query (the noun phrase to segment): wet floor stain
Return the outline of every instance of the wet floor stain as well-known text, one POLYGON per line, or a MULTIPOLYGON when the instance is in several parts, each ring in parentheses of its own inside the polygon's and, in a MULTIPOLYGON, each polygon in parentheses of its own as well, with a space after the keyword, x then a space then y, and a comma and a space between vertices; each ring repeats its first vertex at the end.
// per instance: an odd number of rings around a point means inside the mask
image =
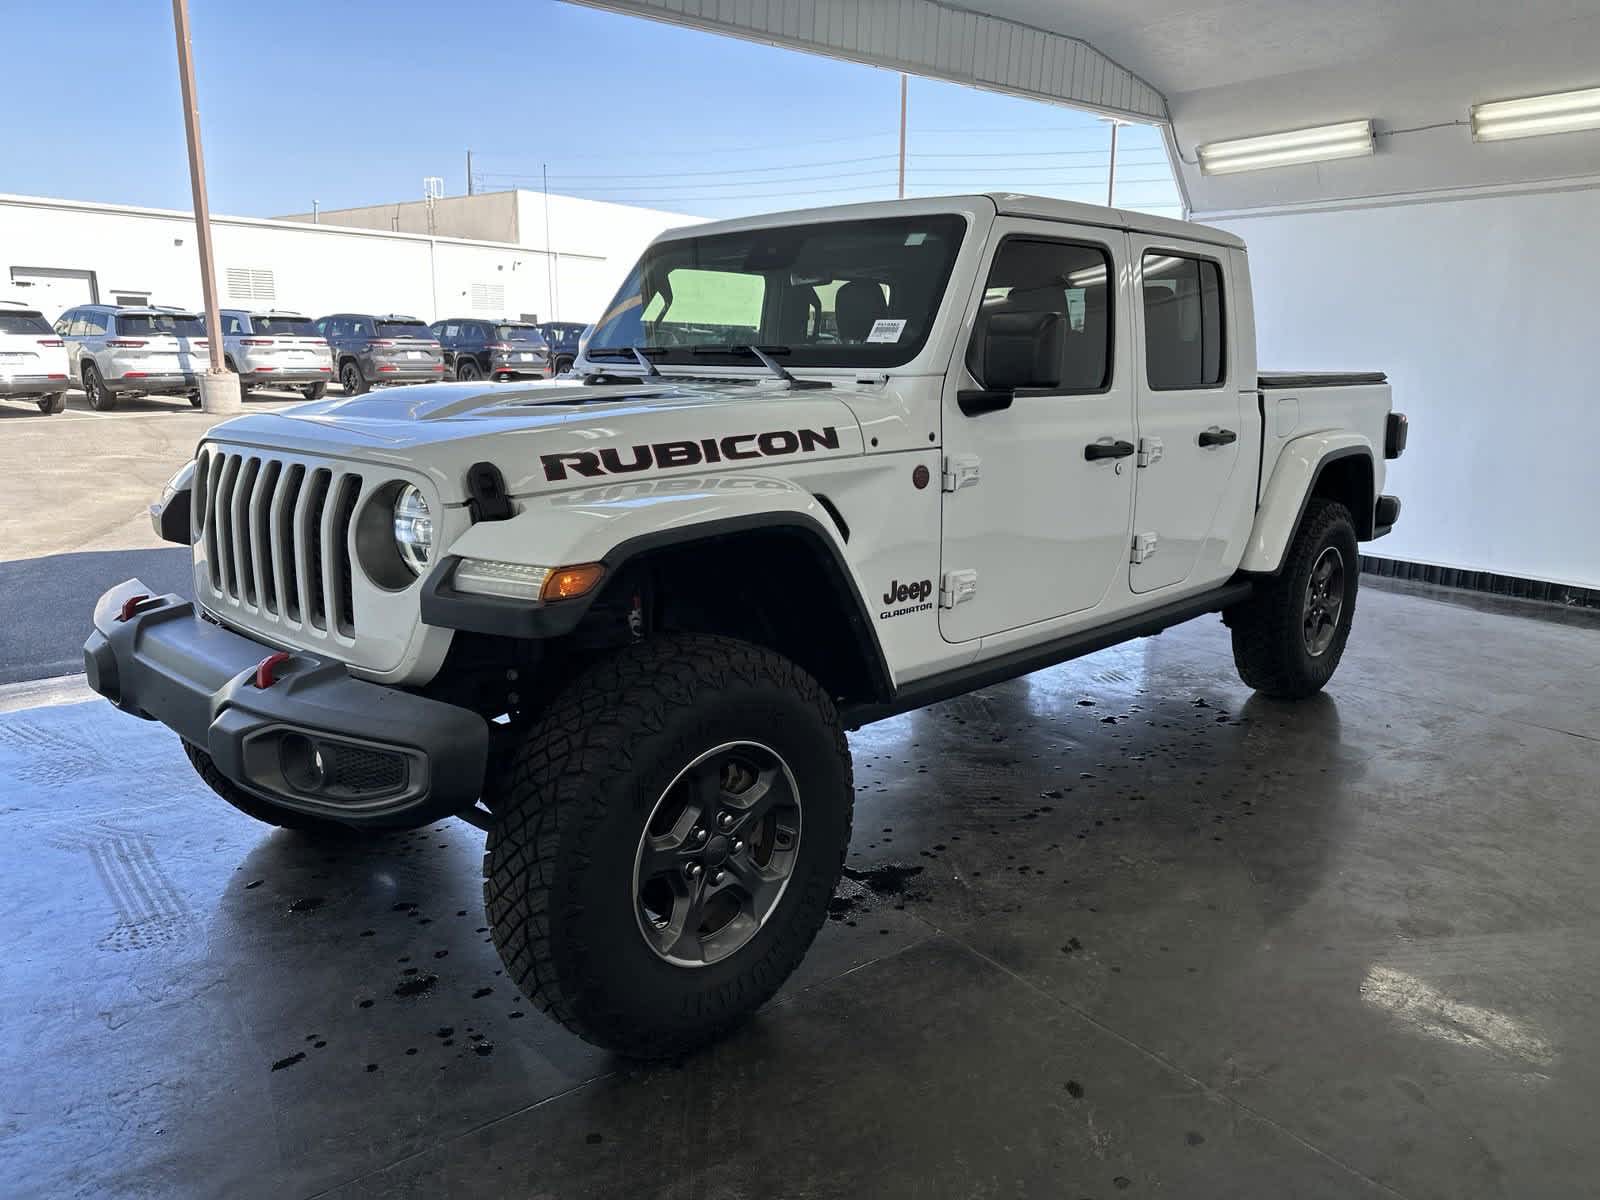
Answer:
POLYGON ((303 1050, 275 1061, 270 1068, 274 1072, 288 1068, 304 1061, 307 1056, 303 1050))
POLYGON ((438 982, 438 976, 431 974, 418 974, 403 979, 393 988, 393 993, 396 997, 405 998, 413 998, 423 996, 429 993, 438 982))
POLYGON ((288 907, 288 911, 292 913, 303 913, 315 911, 325 905, 325 898, 318 896, 311 896, 295 900, 288 907))

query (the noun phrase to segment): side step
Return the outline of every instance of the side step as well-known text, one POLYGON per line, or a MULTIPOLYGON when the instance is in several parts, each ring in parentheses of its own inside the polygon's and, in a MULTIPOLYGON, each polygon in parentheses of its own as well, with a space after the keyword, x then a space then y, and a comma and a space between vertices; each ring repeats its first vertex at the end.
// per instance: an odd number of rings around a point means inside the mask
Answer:
POLYGON ((913 681, 898 690, 889 701, 843 706, 839 716, 847 729, 853 729, 1071 660, 1135 638, 1153 635, 1167 628, 1205 614, 1220 611, 1248 599, 1254 587, 1249 581, 1234 581, 1204 593, 1068 635, 1037 646, 1030 646, 961 668, 913 681))

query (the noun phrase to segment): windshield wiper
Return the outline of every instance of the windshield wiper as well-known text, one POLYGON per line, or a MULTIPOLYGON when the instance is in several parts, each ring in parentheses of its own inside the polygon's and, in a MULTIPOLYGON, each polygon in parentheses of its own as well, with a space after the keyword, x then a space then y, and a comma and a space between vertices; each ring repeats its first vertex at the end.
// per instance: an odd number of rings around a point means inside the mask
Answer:
POLYGON ((792 354, 791 348, 784 346, 728 345, 705 344, 691 347, 691 353, 697 355, 747 355, 756 358, 767 369, 788 385, 789 390, 801 390, 831 387, 831 383, 824 380, 798 379, 771 356, 778 354, 792 354))

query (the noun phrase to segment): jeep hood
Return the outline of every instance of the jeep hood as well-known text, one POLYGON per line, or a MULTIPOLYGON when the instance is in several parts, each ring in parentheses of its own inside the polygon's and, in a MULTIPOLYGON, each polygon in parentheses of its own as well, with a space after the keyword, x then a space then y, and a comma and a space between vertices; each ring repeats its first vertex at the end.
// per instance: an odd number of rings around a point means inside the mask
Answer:
POLYGON ((863 453, 863 433, 849 401, 869 387, 881 398, 883 387, 845 382, 826 389, 790 390, 779 380, 709 380, 667 377, 600 386, 562 380, 530 384, 432 384, 382 390, 358 397, 324 400, 237 418, 215 427, 205 439, 235 446, 392 465, 403 474, 427 473, 447 504, 463 502, 466 468, 482 460, 496 464, 513 496, 595 484, 779 464, 785 458, 806 460, 863 453))

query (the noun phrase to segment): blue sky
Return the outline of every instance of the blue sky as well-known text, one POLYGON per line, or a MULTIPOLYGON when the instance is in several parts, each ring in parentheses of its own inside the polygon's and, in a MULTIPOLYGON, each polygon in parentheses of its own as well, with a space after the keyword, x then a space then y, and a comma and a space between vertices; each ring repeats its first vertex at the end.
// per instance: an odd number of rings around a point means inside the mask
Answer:
MULTIPOLYGON (((539 185, 541 164, 548 164, 551 190, 710 216, 893 197, 896 179, 898 76, 893 73, 546 0, 525 3, 271 0, 260 5, 191 0, 211 206, 219 213, 262 216, 420 197, 423 176, 443 176, 449 195, 465 191, 465 150, 472 147, 480 190, 539 185)), ((170 8, 158 0, 82 0, 70 7, 8 3, 7 150, 0 191, 187 209, 189 194, 170 8)), ((1089 114, 914 77, 910 82, 908 195, 1009 188, 1104 203, 1108 126, 1089 114)), ((1117 203, 1177 215, 1177 195, 1155 130, 1123 127, 1117 203)))

